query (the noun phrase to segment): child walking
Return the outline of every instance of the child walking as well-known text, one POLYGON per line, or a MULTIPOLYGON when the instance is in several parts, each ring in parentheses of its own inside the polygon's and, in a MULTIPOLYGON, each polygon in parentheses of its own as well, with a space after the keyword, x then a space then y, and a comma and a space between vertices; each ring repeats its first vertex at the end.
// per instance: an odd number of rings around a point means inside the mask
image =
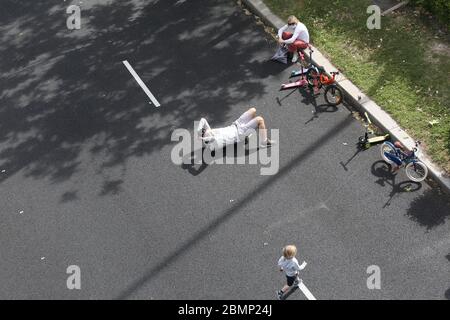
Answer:
POLYGON ((280 269, 280 271, 284 271, 287 279, 287 283, 281 290, 277 291, 277 298, 281 299, 282 295, 294 284, 298 285, 298 281, 296 284, 297 275, 298 277, 298 272, 304 269, 306 265, 306 261, 301 264, 303 265, 299 265, 298 261, 295 257, 297 253, 297 249, 295 245, 286 245, 282 250, 282 255, 278 261, 278 265, 280 269))

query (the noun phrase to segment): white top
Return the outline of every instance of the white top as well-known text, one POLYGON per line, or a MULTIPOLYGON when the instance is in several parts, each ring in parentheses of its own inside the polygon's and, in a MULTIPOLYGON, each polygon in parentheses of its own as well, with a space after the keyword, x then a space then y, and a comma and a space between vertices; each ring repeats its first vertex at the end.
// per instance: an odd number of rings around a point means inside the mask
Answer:
POLYGON ((284 40, 284 43, 289 44, 290 44, 296 41, 296 40, 300 40, 304 42, 309 44, 310 39, 309 37, 309 33, 307 27, 302 23, 298 23, 295 27, 287 25, 286 25, 279 29, 278 33, 278 37, 281 38, 284 31, 292 32, 293 36, 289 39, 288 40, 284 40))
POLYGON ((212 129, 212 133, 217 144, 216 147, 221 148, 228 144, 233 144, 237 142, 238 142, 238 131, 236 126, 235 125, 231 125, 223 128, 220 128, 212 129))
POLYGON ((201 129, 212 130, 207 132, 206 131, 203 141, 208 144, 212 145, 217 148, 222 148, 228 144, 233 144, 239 141, 238 129, 235 124, 222 128, 211 129, 206 119, 202 118, 200 121, 199 126, 197 130, 200 137, 201 137, 201 129))
POLYGON ((302 270, 305 268, 306 264, 305 262, 300 266, 297 259, 295 257, 291 259, 287 259, 283 256, 281 256, 278 262, 278 265, 281 269, 285 271, 286 275, 290 277, 294 277, 297 273, 297 272, 302 270))

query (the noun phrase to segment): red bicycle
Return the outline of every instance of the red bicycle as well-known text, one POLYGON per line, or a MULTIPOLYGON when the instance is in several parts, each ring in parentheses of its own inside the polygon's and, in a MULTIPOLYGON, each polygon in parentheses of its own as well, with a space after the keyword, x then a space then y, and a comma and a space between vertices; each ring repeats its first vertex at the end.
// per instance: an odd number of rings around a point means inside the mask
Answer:
POLYGON ((343 102, 343 94, 341 90, 336 83, 336 77, 340 72, 330 72, 331 77, 327 75, 323 67, 314 67, 309 69, 306 76, 308 81, 309 85, 317 88, 317 91, 324 87, 324 97, 326 101, 329 105, 337 106, 343 102))
MULTIPOLYGON (((309 86, 315 94, 318 94, 321 88, 325 87, 324 96, 325 100, 329 105, 336 106, 343 102, 343 94, 341 89, 336 85, 336 76, 340 72, 331 72, 331 78, 322 66, 316 66, 311 63, 306 63, 304 52, 299 51, 301 69, 291 73, 291 78, 293 77, 300 76, 300 79, 296 81, 281 85, 281 90, 283 90, 309 86)), ((312 49, 310 45, 310 61, 312 61, 312 55, 314 51, 312 49)))

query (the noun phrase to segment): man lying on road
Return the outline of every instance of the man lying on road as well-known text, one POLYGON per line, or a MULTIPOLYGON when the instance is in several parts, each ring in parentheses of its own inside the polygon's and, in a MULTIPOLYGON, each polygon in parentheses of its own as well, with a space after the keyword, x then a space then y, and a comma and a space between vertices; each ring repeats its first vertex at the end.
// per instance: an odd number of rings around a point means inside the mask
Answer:
POLYGON ((205 118, 201 119, 198 126, 197 133, 205 144, 210 144, 214 142, 218 147, 223 147, 228 144, 233 144, 241 141, 244 139, 257 129, 259 129, 260 147, 264 148, 270 146, 276 142, 267 138, 267 131, 264 118, 260 116, 256 116, 256 108, 250 108, 229 126, 221 128, 216 128, 212 129, 205 118))

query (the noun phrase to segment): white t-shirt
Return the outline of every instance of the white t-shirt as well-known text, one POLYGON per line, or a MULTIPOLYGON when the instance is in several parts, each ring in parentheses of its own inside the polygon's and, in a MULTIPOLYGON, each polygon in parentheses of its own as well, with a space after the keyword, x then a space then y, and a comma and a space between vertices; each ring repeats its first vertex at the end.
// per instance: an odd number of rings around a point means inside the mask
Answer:
POLYGON ((293 35, 290 39, 283 41, 287 44, 290 44, 296 41, 296 40, 300 40, 306 43, 309 43, 310 39, 308 30, 306 26, 302 23, 299 23, 294 27, 287 25, 286 25, 279 29, 278 33, 278 37, 280 38, 282 37, 282 33, 285 31, 293 33, 293 35))
POLYGON ((300 271, 304 269, 304 265, 300 266, 297 259, 295 257, 291 259, 287 259, 283 256, 281 256, 278 262, 278 266, 284 270, 287 276, 292 277, 294 277, 298 271, 300 271))
POLYGON ((212 129, 212 133, 215 141, 218 148, 221 148, 228 144, 233 144, 237 142, 238 142, 238 131, 236 126, 235 125, 231 125, 227 127, 212 129))
POLYGON ((205 142, 215 148, 222 148, 228 144, 233 144, 239 142, 239 138, 237 126, 235 124, 222 128, 211 129, 206 119, 202 118, 199 123, 197 131, 201 138, 201 130, 204 129, 207 131, 203 139, 205 142))

